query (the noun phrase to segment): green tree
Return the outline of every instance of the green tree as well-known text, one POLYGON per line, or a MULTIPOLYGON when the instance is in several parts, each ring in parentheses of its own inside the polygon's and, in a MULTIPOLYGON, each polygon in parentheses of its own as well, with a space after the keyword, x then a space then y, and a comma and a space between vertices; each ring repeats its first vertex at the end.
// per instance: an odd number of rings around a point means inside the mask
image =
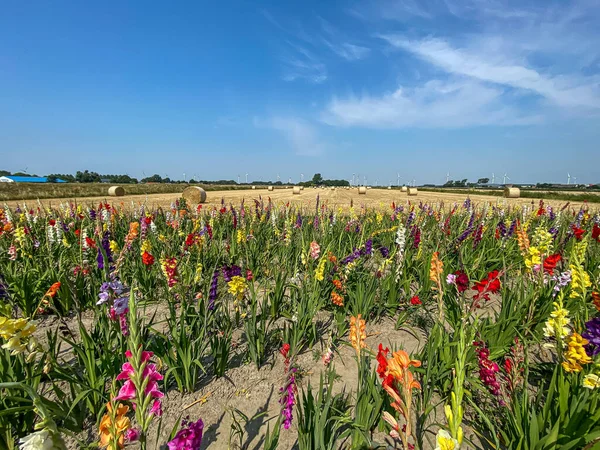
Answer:
POLYGON ((489 178, 481 178, 479 179, 478 179, 477 183, 480 184, 487 184, 489 182, 489 178))
POLYGON ((324 181, 320 173, 316 173, 313 177, 312 179, 312 183, 315 185, 321 185, 323 182, 324 181))

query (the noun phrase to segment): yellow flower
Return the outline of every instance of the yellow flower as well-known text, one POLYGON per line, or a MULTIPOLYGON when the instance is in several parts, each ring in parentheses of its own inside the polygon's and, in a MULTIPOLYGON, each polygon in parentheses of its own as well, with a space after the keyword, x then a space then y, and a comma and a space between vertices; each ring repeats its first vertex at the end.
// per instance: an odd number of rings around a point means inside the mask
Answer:
POLYGON ((581 364, 588 364, 592 362, 591 358, 585 353, 584 345, 588 345, 589 341, 585 339, 579 334, 574 332, 567 340, 568 348, 564 355, 566 361, 562 363, 563 368, 568 372, 580 372, 582 368, 581 364))
POLYGON ((584 378, 583 383, 583 387, 590 389, 595 389, 600 387, 600 378, 598 375, 594 374, 587 374, 584 378))
POLYGON ((145 252, 146 252, 150 253, 152 249, 152 246, 150 242, 147 239, 143 241, 143 242, 140 249, 140 253, 142 254, 145 252))
POLYGON ((112 253, 118 253, 119 249, 117 242, 113 240, 111 240, 109 246, 110 244, 110 249, 112 253))
POLYGON ((236 240, 238 244, 239 244, 246 239, 244 234, 243 230, 239 229, 237 231, 237 236, 236 240))
POLYGON ((554 304, 555 308, 545 325, 544 332, 545 337, 554 337, 558 340, 562 341, 569 333, 570 331, 568 327, 570 320, 568 317, 569 311, 563 308, 560 304, 555 302, 554 304))
POLYGON ((241 300, 243 297, 246 289, 246 285, 247 285, 246 281, 243 277, 239 276, 234 276, 228 283, 229 288, 228 292, 235 296, 237 300, 241 300))
POLYGON ((317 267, 315 270, 315 279, 321 282, 324 278, 324 272, 326 260, 325 256, 321 257, 321 258, 317 267))
POLYGON ((440 429, 436 436, 436 444, 435 450, 454 450, 459 448, 458 441, 451 436, 446 430, 440 429))
POLYGON ((541 254, 540 250, 536 247, 532 246, 530 246, 527 251, 528 253, 525 259, 525 263, 527 267, 527 268, 531 269, 535 266, 538 265, 538 266, 542 264, 541 258, 541 254))
POLYGON ((24 352, 29 344, 35 345, 35 341, 32 336, 36 329, 36 327, 34 323, 23 318, 17 319, 9 319, 5 317, 0 317, 0 336, 7 341, 2 347, 3 348, 11 351, 13 355, 24 352))
POLYGON ((544 227, 540 226, 535 231, 532 239, 541 254, 548 255, 552 250, 552 246, 553 238, 552 234, 547 231, 544 227))
POLYGON ((571 271, 572 278, 571 283, 571 291, 568 298, 584 298, 584 292, 587 288, 591 287, 591 283, 590 278, 588 274, 579 263, 575 264, 571 264, 569 267, 571 271))
POLYGON ((366 340, 366 325, 365 320, 361 318, 361 314, 358 314, 355 318, 353 315, 350 319, 350 333, 349 338, 352 346, 356 351, 358 355, 361 349, 366 347, 365 338, 366 340))

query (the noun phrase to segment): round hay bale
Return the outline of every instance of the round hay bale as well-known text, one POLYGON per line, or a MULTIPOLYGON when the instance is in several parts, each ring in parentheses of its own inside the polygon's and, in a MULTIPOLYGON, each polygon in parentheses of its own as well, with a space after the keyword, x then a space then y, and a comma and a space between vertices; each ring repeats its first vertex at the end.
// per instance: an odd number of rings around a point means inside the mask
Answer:
POLYGON ((520 189, 515 187, 510 187, 506 186, 504 190, 504 197, 507 198, 519 198, 520 196, 520 189))
POLYGON ((402 186, 401 191, 402 192, 407 192, 407 186, 402 186))
POLYGON ((300 188, 301 187, 295 186, 293 188, 293 193, 294 195, 299 194, 300 194, 301 191, 300 188))
POLYGON ((198 204, 206 202, 207 195, 205 190, 197 186, 189 186, 183 190, 182 197, 190 204, 198 204))
POLYGON ((391 190, 392 189, 391 186, 387 186, 389 187, 386 189, 391 190))
POLYGON ((304 190, 304 186, 300 186, 300 189, 301 191, 304 190))
POLYGON ((335 186, 334 188, 332 185, 331 190, 335 190, 335 186))
POLYGON ((256 188, 256 186, 252 186, 252 190, 255 190, 256 188))
POLYGON ((358 192, 359 194, 363 194, 363 195, 367 193, 367 190, 365 186, 362 186, 358 188, 358 192))
POLYGON ((418 193, 418 191, 416 187, 409 187, 407 190, 409 196, 416 196, 418 193))
POLYGON ((273 189, 273 186, 268 186, 268 191, 273 191, 274 187, 273 189))
POLYGON ((108 189, 108 195, 111 196, 123 196, 125 195, 125 191, 123 187, 119 186, 113 186, 108 189))

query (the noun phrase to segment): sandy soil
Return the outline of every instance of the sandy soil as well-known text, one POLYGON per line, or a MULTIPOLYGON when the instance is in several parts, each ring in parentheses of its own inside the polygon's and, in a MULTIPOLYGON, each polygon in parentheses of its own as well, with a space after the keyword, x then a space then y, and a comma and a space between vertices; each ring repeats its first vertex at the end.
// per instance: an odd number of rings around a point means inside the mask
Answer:
MULTIPOLYGON (((429 192, 419 191, 417 196, 409 196, 397 189, 390 190, 384 189, 369 189, 366 195, 359 195, 357 189, 322 189, 306 188, 298 195, 294 195, 291 189, 278 189, 271 191, 264 188, 255 190, 223 191, 212 191, 207 193, 206 206, 219 205, 222 200, 227 204, 239 205, 243 198, 247 204, 262 197, 265 202, 270 198, 276 203, 289 201, 303 204, 307 206, 314 205, 318 193, 321 202, 336 207, 349 207, 352 202, 355 208, 363 206, 370 207, 388 207, 393 201, 398 205, 405 204, 409 201, 435 203, 442 202, 449 206, 456 202, 463 202, 467 196, 463 194, 429 192)), ((61 203, 72 201, 87 205, 96 205, 100 202, 118 203, 125 206, 146 204, 151 207, 156 206, 166 208, 179 198, 180 194, 153 194, 151 195, 128 195, 121 197, 102 197, 47 199, 38 202, 45 207, 57 206, 61 203)), ((486 195, 468 195, 473 202, 502 206, 509 205, 521 205, 526 204, 536 208, 540 199, 521 198, 511 199, 486 195)), ((39 203, 33 200, 21 201, 6 202, 11 207, 25 204, 29 207, 33 207, 39 203)), ((556 207, 561 207, 568 202, 553 200, 545 200, 546 204, 556 207)), ((582 202, 570 202, 570 206, 577 209, 585 203, 582 202)), ((591 209, 598 209, 592 203, 591 209)))

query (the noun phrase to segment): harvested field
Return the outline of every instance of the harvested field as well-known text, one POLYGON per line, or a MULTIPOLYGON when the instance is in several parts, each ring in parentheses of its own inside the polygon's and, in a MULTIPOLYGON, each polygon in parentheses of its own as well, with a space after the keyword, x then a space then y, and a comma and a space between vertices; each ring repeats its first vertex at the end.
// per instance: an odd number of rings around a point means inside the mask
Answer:
MULTIPOLYGON (((404 204, 409 201, 413 203, 443 203, 449 208, 455 203, 462 203, 466 198, 470 198, 473 202, 501 206, 528 205, 535 208, 543 198, 525 198, 509 199, 491 195, 432 192, 420 190, 417 196, 408 197, 406 192, 402 192, 398 189, 369 189, 366 195, 359 195, 358 189, 320 189, 306 188, 298 195, 294 195, 291 189, 275 188, 272 192, 265 187, 254 190, 216 190, 207 192, 207 199, 203 207, 208 207, 212 205, 220 205, 222 200, 227 204, 239 205, 243 198, 247 201, 262 198, 266 201, 269 197, 275 202, 293 202, 297 204, 314 205, 318 194, 321 201, 333 207, 349 207, 351 202, 356 207, 388 207, 393 202, 399 205, 404 204)), ((106 196, 41 199, 40 203, 45 207, 57 206, 61 203, 74 201, 84 205, 96 205, 100 202, 114 202, 125 205, 136 205, 145 204, 150 207, 158 207, 167 208, 180 197, 181 191, 166 193, 127 195, 116 199, 106 196)), ((560 208, 568 203, 573 208, 577 209, 587 204, 590 208, 595 209, 595 204, 575 201, 571 202, 556 200, 545 200, 545 203, 551 205, 556 208, 560 208)), ((12 207, 25 204, 32 206, 36 204, 38 200, 8 200, 7 204, 12 207)))

